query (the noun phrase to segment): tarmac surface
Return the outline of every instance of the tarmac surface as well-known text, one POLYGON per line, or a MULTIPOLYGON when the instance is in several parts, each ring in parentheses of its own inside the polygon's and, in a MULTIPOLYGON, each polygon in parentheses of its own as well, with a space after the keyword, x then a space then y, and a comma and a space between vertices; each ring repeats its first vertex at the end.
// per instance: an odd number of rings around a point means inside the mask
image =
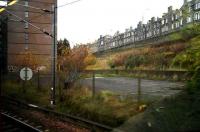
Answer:
MULTIPOLYGON (((102 90, 108 90, 121 95, 137 95, 138 93, 138 79, 123 77, 96 77, 95 80, 95 90, 98 92, 102 90)), ((183 88, 184 87, 184 83, 180 82, 176 82, 164 81, 153 80, 141 79, 141 94, 145 96, 155 96, 164 97, 173 95, 179 93, 183 88)), ((81 84, 86 86, 92 88, 92 78, 87 78, 85 79, 80 81, 81 84)))

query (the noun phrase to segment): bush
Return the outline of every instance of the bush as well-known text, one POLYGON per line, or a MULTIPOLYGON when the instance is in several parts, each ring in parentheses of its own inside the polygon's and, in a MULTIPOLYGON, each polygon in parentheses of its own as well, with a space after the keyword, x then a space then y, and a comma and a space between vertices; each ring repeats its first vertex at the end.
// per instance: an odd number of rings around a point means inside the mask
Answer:
POLYGON ((64 73, 65 83, 70 85, 68 86, 70 86, 78 79, 80 74, 87 66, 89 64, 93 63, 94 59, 93 57, 88 57, 89 53, 88 54, 88 50, 86 46, 80 45, 81 46, 77 46, 72 49, 66 54, 62 54, 59 58, 60 71, 64 73))
POLYGON ((197 67, 195 70, 195 72, 192 78, 192 80, 188 81, 187 85, 187 89, 188 93, 192 94, 196 92, 198 90, 200 90, 200 67, 197 67))
POLYGON ((107 61, 109 62, 107 62, 109 66, 111 69, 115 69, 116 66, 113 60, 111 59, 109 60, 107 61))
POLYGON ((135 67, 137 67, 141 65, 142 64, 144 64, 145 60, 144 56, 138 55, 136 56, 133 55, 129 56, 125 62, 125 68, 128 69, 128 68, 131 69, 135 67))
POLYGON ((87 88, 83 88, 79 87, 81 88, 76 88, 70 89, 66 95, 68 97, 63 104, 59 106, 59 110, 63 110, 61 111, 65 113, 67 112, 70 114, 75 115, 95 121, 101 123, 112 126, 117 126, 121 124, 129 118, 134 115, 140 112, 138 110, 137 112, 138 105, 131 98, 131 101, 127 99, 128 100, 120 100, 118 96, 114 93, 110 91, 102 91, 98 93, 97 92, 95 97, 92 96, 92 91, 87 88))
POLYGON ((191 39, 190 43, 189 43, 187 48, 186 51, 183 52, 179 54, 174 58, 172 62, 172 66, 178 66, 182 68, 188 69, 189 70, 193 70, 200 66, 200 58, 199 60, 200 56, 200 36, 198 36, 196 37, 192 39, 191 39))
POLYGON ((89 66, 90 65, 95 65, 96 63, 96 57, 94 55, 90 54, 84 59, 84 61, 85 65, 89 66))
POLYGON ((182 37, 182 39, 186 41, 196 36, 200 35, 200 25, 196 23, 189 25, 182 29, 180 33, 182 37))

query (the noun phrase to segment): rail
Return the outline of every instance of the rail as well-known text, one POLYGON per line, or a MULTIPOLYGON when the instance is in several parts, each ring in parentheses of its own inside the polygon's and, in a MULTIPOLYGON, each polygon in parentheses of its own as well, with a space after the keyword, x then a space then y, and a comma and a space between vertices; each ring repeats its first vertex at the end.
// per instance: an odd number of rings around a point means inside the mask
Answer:
POLYGON ((113 128, 109 126, 105 125, 92 121, 79 117, 67 114, 59 113, 60 112, 55 112, 55 111, 40 107, 40 106, 35 105, 26 103, 22 101, 18 100, 12 98, 7 96, 3 96, 4 101, 8 101, 5 103, 10 103, 16 105, 18 107, 24 107, 28 109, 36 110, 36 111, 51 115, 57 117, 57 118, 62 120, 65 121, 72 123, 75 125, 78 125, 85 128, 90 129, 93 131, 97 129, 97 130, 101 130, 105 132, 108 132, 113 130, 113 128))
MULTIPOLYGON (((1 112, 1 117, 2 117, 4 121, 9 122, 8 126, 9 125, 9 128, 11 130, 15 129, 13 130, 17 131, 18 130, 22 131, 33 132, 43 132, 37 128, 34 127, 26 123, 25 122, 18 119, 10 115, 3 112, 1 112), (10 126, 10 125, 14 125, 12 126, 10 126)), ((7 129, 6 131, 8 131, 7 129)))

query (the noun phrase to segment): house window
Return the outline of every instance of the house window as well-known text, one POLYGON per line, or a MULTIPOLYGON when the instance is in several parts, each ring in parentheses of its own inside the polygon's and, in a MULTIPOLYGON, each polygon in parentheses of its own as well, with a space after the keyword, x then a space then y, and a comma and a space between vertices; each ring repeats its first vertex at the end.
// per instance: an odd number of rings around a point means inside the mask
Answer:
POLYGON ((175 15, 175 19, 177 20, 178 19, 178 15, 175 15))
POLYGON ((182 16, 182 11, 180 11, 180 16, 182 16))
POLYGON ((176 24, 176 28, 179 28, 180 25, 178 21, 176 24))
POLYGON ((200 3, 196 3, 198 4, 195 4, 195 9, 199 9, 200 7, 200 3))
POLYGON ((163 26, 165 23, 165 19, 163 19, 162 22, 163 26))
POLYGON ((180 25, 183 25, 183 19, 180 20, 180 25))
POLYGON ((29 16, 29 12, 25 11, 27 12, 23 12, 25 13, 25 17, 28 18, 29 16))
POLYGON ((200 18, 200 11, 198 14, 198 21, 200 18))
POLYGON ((172 24, 172 29, 174 29, 174 24, 172 24))
POLYGON ((172 21, 174 21, 174 16, 172 14, 172 21))
POLYGON ((187 23, 190 23, 191 21, 191 17, 187 17, 187 23))
POLYGON ((200 18, 200 13, 199 12, 194 14, 196 15, 194 16, 195 20, 199 20, 200 18))
POLYGON ((105 43, 102 41, 101 40, 100 45, 103 45, 105 43))

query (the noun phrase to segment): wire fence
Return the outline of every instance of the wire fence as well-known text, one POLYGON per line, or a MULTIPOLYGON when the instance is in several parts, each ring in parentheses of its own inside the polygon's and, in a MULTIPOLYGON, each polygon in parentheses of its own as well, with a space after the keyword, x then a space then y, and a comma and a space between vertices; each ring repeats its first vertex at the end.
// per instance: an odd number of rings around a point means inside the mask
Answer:
MULTIPOLYGON (((176 71, 135 71, 113 70, 99 70, 95 71, 84 71, 78 74, 78 79, 74 82, 69 82, 65 79, 65 75, 57 74, 56 84, 56 90, 58 97, 64 92, 63 89, 69 89, 75 84, 84 87, 88 88, 92 91, 92 96, 96 96, 99 93, 103 91, 109 91, 117 95, 121 98, 131 97, 138 102, 148 100, 156 100, 163 97, 170 96, 176 94, 181 91, 184 86, 184 81, 188 80, 192 76, 186 72, 176 71)), ((33 72, 33 78, 29 81, 23 81, 20 77, 19 72, 11 72, 3 75, 1 80, 2 84, 1 85, 8 82, 16 84, 22 88, 22 90, 27 90, 30 86, 39 91, 45 89, 51 90, 52 84, 52 75, 38 70, 33 72)))
POLYGON ((80 85, 88 87, 91 89, 93 96, 102 91, 110 91, 116 94, 121 98, 131 97, 139 102, 148 100, 149 101, 153 101, 163 97, 171 96, 176 94, 181 91, 184 87, 184 83, 185 81, 190 79, 191 75, 184 71, 135 71, 129 70, 131 71, 123 70, 105 70, 89 71, 89 70, 81 73, 79 81, 78 81, 80 85))

